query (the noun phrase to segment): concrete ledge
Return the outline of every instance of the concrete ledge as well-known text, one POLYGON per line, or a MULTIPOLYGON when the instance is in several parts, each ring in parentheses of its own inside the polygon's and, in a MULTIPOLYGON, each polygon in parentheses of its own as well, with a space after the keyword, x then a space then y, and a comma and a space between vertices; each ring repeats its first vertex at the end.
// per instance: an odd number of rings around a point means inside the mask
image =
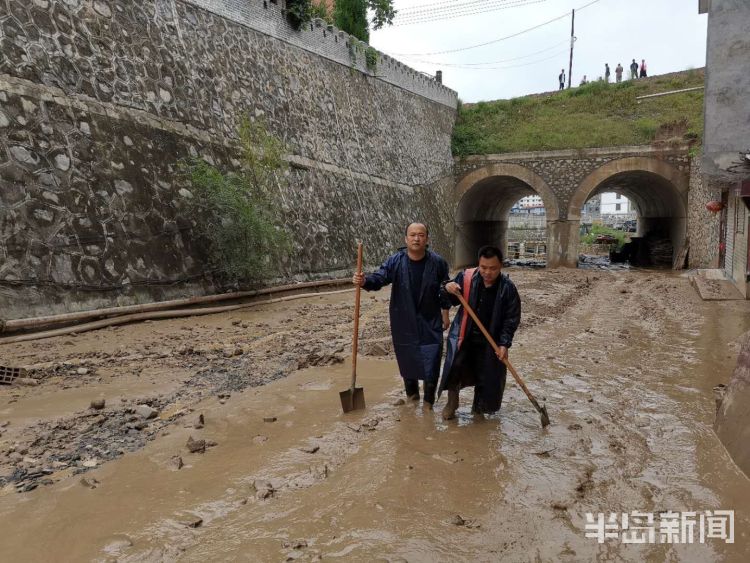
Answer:
POLYGON ((699 270, 689 279, 700 296, 703 300, 744 300, 744 298, 732 282, 726 278, 722 270, 699 270))

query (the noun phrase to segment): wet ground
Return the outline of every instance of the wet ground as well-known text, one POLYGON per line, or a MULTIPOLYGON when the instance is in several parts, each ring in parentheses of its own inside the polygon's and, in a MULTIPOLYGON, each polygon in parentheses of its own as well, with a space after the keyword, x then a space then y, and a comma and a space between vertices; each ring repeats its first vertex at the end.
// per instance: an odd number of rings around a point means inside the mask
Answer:
POLYGON ((364 294, 362 350, 358 371, 368 404, 367 411, 342 415, 337 392, 348 387, 352 293, 336 294, 207 317, 156 322, 0 347, 1 364, 30 365, 34 386, 0 388, 0 530, 0 554, 13 561, 312 560, 369 561, 747 561, 750 556, 750 481, 735 467, 713 433, 713 386, 729 380, 740 336, 750 329, 749 302, 700 302, 686 278, 658 271, 510 271, 522 295, 524 319, 510 356, 534 393, 545 398, 553 425, 542 431, 538 415, 510 377, 501 413, 480 419, 470 416, 471 390, 464 390, 458 421, 445 422, 434 412, 413 404, 397 405, 402 393, 387 335, 387 293, 364 294), (734 544, 711 538, 688 545, 659 543, 658 524, 655 542, 636 545, 585 537, 587 514, 722 510, 734 510, 734 544), (104 398, 104 409, 88 408, 92 400, 104 398))

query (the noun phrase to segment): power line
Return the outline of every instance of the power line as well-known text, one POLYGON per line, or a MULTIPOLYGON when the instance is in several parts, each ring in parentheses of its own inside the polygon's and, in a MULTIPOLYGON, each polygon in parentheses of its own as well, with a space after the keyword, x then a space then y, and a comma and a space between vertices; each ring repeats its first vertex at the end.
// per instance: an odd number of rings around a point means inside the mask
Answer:
POLYGON ((531 57, 538 54, 545 53, 554 49, 563 44, 568 45, 569 43, 569 39, 564 40, 544 49, 516 57, 493 61, 470 63, 450 63, 438 61, 431 61, 419 59, 415 59, 410 57, 403 57, 412 62, 429 64, 444 67, 471 67, 475 66, 479 67, 485 65, 497 64, 514 61, 531 57))
POLYGON ((490 0, 489 2, 480 6, 459 7, 449 7, 433 14, 426 14, 410 16, 405 18, 396 18, 394 27, 423 23, 480 14, 513 8, 519 8, 533 4, 539 4, 548 0, 490 0))
POLYGON ((411 8, 413 9, 398 10, 396 14, 396 19, 409 18, 419 18, 433 15, 441 12, 454 10, 479 9, 489 4, 497 2, 511 2, 516 0, 473 0, 465 3, 451 2, 446 2, 445 5, 425 9, 421 7, 411 8))
POLYGON ((412 15, 415 13, 438 11, 447 7, 467 6, 485 3, 493 1, 494 0, 471 0, 462 4, 460 2, 452 1, 446 1, 429 4, 425 4, 397 10, 397 17, 404 15, 412 15))
POLYGON ((514 65, 508 65, 496 67, 479 67, 455 66, 455 68, 466 70, 502 70, 514 68, 519 68, 533 65, 559 57, 560 55, 568 52, 567 46, 565 49, 558 51, 547 57, 541 59, 514 65))
MULTIPOLYGON (((504 37, 486 42, 465 47, 435 52, 419 53, 386 53, 392 56, 429 56, 445 54, 469 50, 493 44, 519 36, 547 25, 554 22, 568 17, 571 13, 567 13, 534 26, 504 37)), ((575 10, 579 11, 599 2, 600 0, 594 0, 575 10)))

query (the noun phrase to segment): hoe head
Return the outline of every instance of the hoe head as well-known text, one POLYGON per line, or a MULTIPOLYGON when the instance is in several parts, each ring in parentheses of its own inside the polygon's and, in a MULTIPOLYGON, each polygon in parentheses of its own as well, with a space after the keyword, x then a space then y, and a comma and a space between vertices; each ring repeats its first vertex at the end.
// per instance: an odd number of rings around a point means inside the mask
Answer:
POLYGON ((546 405, 542 405, 539 409, 539 414, 540 412, 542 426, 543 428, 551 424, 550 419, 547 412, 546 405))

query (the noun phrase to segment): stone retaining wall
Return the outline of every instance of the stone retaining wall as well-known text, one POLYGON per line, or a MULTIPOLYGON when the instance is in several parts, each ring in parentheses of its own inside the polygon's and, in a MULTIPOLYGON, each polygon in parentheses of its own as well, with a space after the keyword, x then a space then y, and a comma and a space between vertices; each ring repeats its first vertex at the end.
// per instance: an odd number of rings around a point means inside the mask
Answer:
POLYGON ((429 222, 435 249, 450 254, 450 178, 451 170, 450 137, 455 115, 456 93, 401 65, 386 73, 392 62, 382 58, 377 76, 342 58, 349 37, 324 27, 293 32, 275 4, 241 0, 199 1, 195 0, 7 0, 0 10, 0 318, 12 318, 217 291, 185 212, 191 198, 190 185, 179 173, 179 162, 197 155, 226 170, 237 167, 237 129, 243 116, 260 119, 285 142, 290 152, 289 188, 277 194, 280 215, 293 237, 294 249, 283 266, 284 277, 299 279, 333 276, 350 271, 355 238, 364 240, 369 264, 378 262, 403 241, 403 225, 416 218, 429 222))

